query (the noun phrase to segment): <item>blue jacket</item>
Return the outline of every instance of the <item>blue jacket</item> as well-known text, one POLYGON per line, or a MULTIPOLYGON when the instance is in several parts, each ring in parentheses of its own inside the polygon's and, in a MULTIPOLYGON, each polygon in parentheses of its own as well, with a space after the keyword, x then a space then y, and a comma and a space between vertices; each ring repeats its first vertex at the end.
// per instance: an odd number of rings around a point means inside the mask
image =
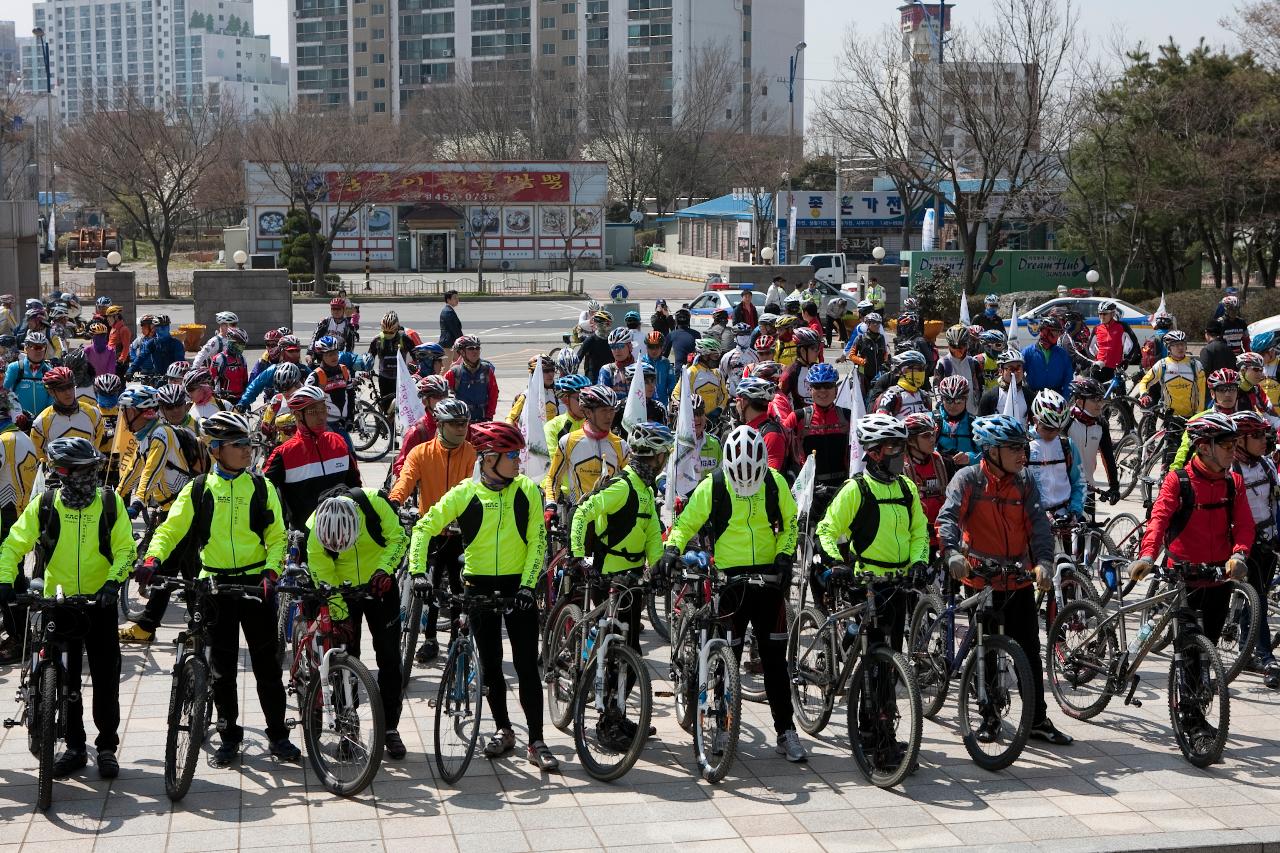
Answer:
POLYGON ((157 334, 151 337, 135 340, 131 348, 133 355, 128 371, 129 376, 137 373, 163 375, 171 364, 177 361, 185 360, 186 354, 182 341, 167 334, 163 335, 157 334))
POLYGON ((674 389, 676 375, 671 361, 666 358, 651 359, 648 355, 642 357, 644 361, 653 365, 656 371, 655 392, 655 399, 661 401, 670 400, 671 394, 674 389))
POLYGON ((981 455, 972 438, 972 425, 974 417, 965 411, 955 423, 950 423, 940 404, 935 410, 934 417, 939 429, 936 446, 939 453, 948 459, 960 451, 968 454, 970 465, 978 462, 981 455))
MULTIPOLYGON (((273 364, 264 369, 253 378, 237 404, 238 407, 249 408, 258 397, 274 388, 274 378, 277 365, 273 364)), ((306 372, 304 369, 304 377, 306 372)))
POLYGON ((1056 345, 1049 350, 1047 357, 1037 342, 1029 345, 1022 350, 1024 364, 1026 387, 1033 393, 1048 388, 1059 392, 1066 399, 1070 398, 1070 384, 1074 377, 1074 367, 1070 356, 1066 350, 1056 345))
POLYGON ((44 362, 32 369, 27 356, 23 355, 7 366, 4 379, 4 387, 16 394, 22 409, 36 416, 50 405, 52 400, 43 383, 43 374, 51 366, 48 361, 44 362))

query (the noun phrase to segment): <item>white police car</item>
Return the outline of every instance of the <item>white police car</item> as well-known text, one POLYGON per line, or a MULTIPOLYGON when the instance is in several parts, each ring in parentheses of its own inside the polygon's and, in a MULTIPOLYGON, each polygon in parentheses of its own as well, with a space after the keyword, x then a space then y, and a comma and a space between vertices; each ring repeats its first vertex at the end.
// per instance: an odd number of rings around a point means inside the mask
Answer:
MULTIPOLYGON (((1024 339, 1038 335, 1040 320, 1056 308, 1060 307, 1069 312, 1081 314, 1089 326, 1096 326, 1099 322, 1097 308, 1108 298, 1096 296, 1081 297, 1067 296, 1052 299, 1020 314, 1017 320, 1019 336, 1024 339)), ((1141 344, 1154 334, 1154 329, 1149 320, 1149 313, 1130 304, 1119 300, 1110 300, 1116 302, 1119 319, 1130 327, 1141 344)), ((1012 321, 1006 318, 1005 325, 1007 331, 1012 321)))

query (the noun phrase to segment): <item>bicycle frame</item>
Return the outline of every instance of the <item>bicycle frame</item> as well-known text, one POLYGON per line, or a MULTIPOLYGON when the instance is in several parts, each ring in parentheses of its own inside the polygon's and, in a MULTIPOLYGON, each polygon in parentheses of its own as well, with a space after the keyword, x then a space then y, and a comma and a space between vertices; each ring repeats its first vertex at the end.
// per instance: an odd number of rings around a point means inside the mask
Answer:
MULTIPOLYGON (((874 623, 875 615, 874 594, 868 585, 867 600, 859 604, 849 606, 828 615, 823 623, 814 633, 813 643, 829 631, 838 638, 838 624, 854 618, 874 623)), ((829 685, 818 685, 829 688, 833 697, 844 696, 852 672, 859 658, 866 653, 869 645, 865 630, 859 630, 859 647, 855 654, 849 654, 841 642, 835 642, 836 653, 841 662, 840 670, 833 682, 829 685)), ((793 680, 797 678, 818 684, 813 675, 801 672, 794 664, 789 664, 789 675, 793 680)), ((815 651, 812 642, 805 652, 807 654, 815 651)))
MULTIPOLYGON (((1176 618, 1185 605, 1186 599, 1185 583, 1179 577, 1175 588, 1127 605, 1122 604, 1098 624, 1097 629, 1086 637, 1084 644, 1090 644, 1113 623, 1118 624, 1118 648, 1123 650, 1123 656, 1116 659, 1121 663, 1116 671, 1107 673, 1109 693, 1118 693, 1121 683, 1130 682, 1130 690, 1125 699, 1125 705, 1132 703, 1132 697, 1137 685, 1137 669, 1163 635, 1165 630, 1172 624, 1173 636, 1173 657, 1176 662, 1182 659, 1176 640, 1181 632, 1181 620, 1176 618), (1173 604, 1165 608, 1154 629, 1131 658, 1128 647, 1125 619, 1127 615, 1154 607, 1161 604, 1173 604)), ((1137 581, 1131 581, 1119 594, 1120 601, 1132 589, 1137 581)))
MULTIPOLYGON (((597 711, 604 712, 604 686, 607 673, 605 663, 609 647, 617 640, 626 641, 629 626, 621 622, 617 617, 623 594, 634 595, 636 590, 644 589, 643 584, 632 586, 624 586, 611 581, 608 597, 601 605, 591 612, 593 616, 598 613, 595 651, 596 655, 596 671, 594 680, 595 692, 594 704, 597 711)), ((623 711, 626 699, 625 673, 620 670, 616 676, 620 679, 619 688, 614 695, 619 711, 623 711)), ((590 619, 583 618, 582 625, 590 624, 590 619)))

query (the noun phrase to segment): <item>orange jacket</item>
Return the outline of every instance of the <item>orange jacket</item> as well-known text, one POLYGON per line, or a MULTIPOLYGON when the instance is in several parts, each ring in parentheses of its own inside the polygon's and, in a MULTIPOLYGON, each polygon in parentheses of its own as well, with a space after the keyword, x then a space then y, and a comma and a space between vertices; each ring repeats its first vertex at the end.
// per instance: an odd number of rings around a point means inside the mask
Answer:
POLYGON ((127 365, 129 361, 129 350, 133 337, 132 330, 122 321, 112 325, 109 334, 108 345, 115 348, 119 362, 127 365))
POLYGON ((445 447, 438 437, 412 448, 389 496, 392 501, 401 503, 417 489, 419 516, 424 515, 449 489, 472 476, 477 454, 471 443, 466 441, 451 449, 445 447))

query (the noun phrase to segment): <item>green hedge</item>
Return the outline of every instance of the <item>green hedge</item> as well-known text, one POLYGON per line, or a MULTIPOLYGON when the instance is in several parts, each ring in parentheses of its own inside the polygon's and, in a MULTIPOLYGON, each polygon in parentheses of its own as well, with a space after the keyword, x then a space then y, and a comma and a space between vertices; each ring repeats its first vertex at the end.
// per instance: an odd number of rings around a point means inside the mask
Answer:
MULTIPOLYGON (((1178 327, 1193 334, 1202 330, 1205 322, 1212 318, 1223 292, 1215 288, 1175 292, 1166 295, 1166 307, 1177 319, 1178 327)), ((1247 293, 1241 313, 1249 320, 1254 321, 1280 314, 1280 289, 1251 289, 1247 293)), ((1140 303, 1134 303, 1143 309, 1152 311, 1159 305, 1159 294, 1140 303)))

